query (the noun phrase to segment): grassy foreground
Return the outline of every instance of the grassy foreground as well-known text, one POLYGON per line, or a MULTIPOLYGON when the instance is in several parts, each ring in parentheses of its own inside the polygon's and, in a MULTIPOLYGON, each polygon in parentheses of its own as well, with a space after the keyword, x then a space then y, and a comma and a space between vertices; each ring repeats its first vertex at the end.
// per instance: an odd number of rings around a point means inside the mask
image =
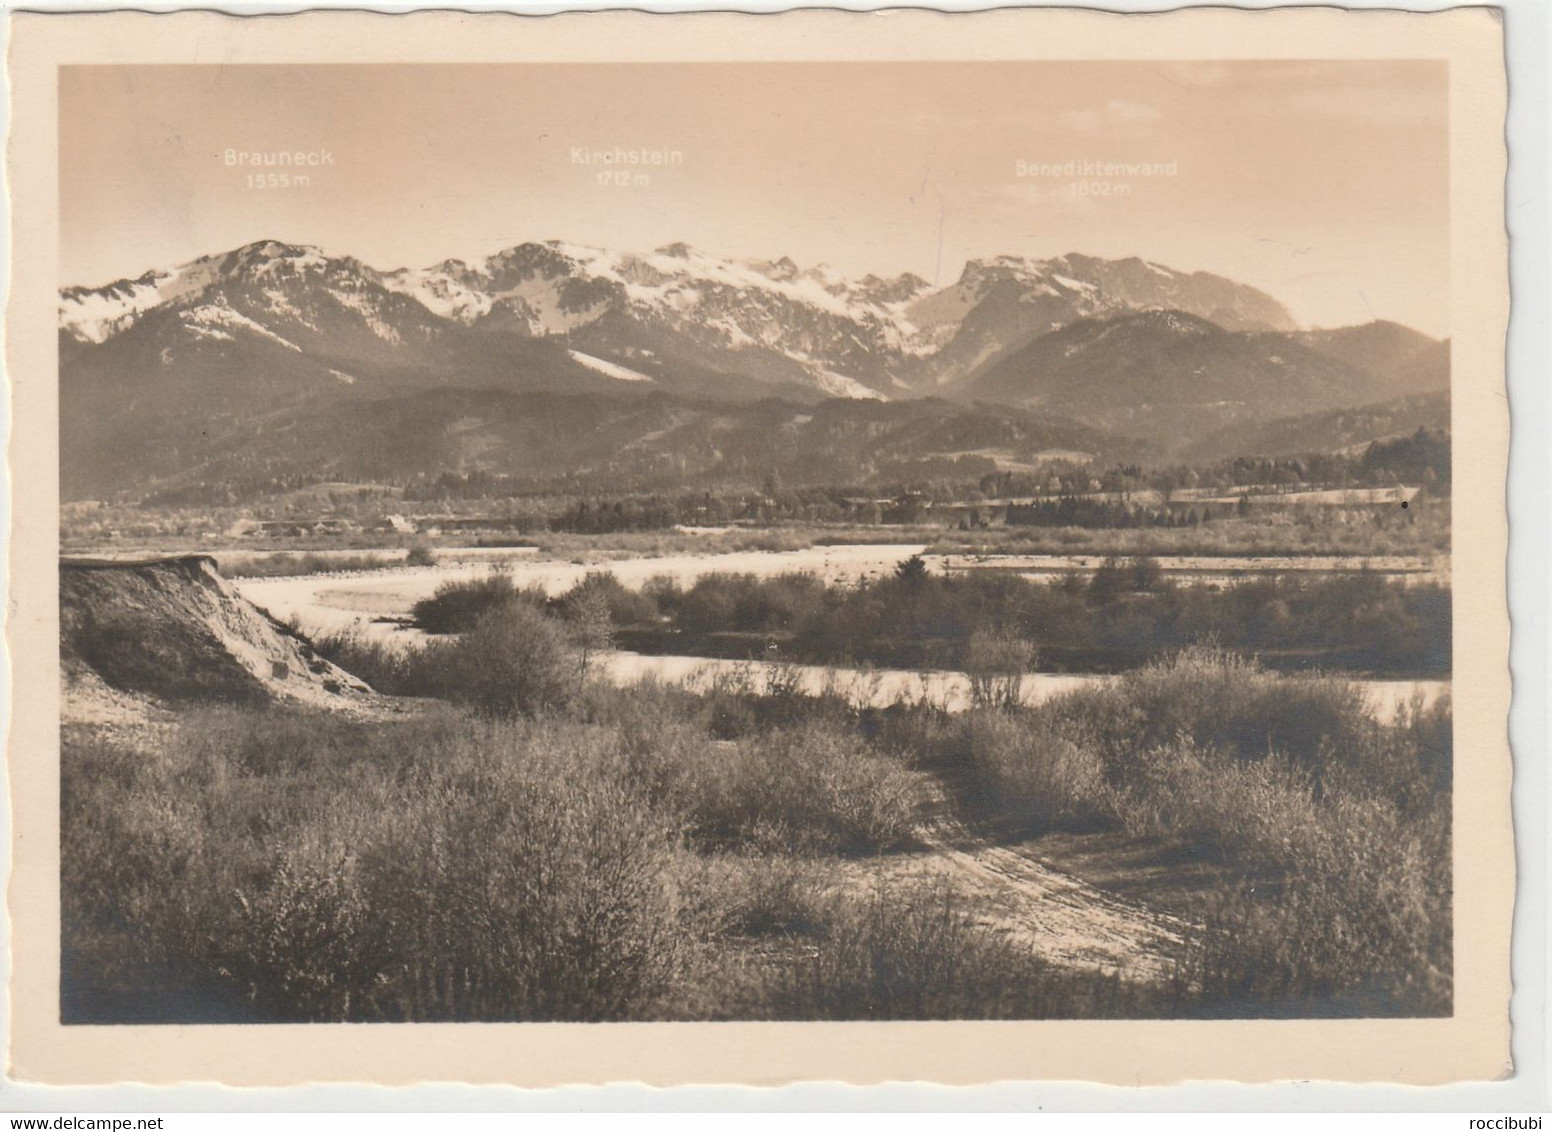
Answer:
POLYGON ((1344 682, 1277 676, 1223 654, 1191 651, 1127 676, 1115 686, 1023 709, 987 685, 982 708, 954 717, 917 703, 864 713, 781 686, 723 686, 701 695, 646 685, 617 691, 589 681, 583 654, 542 615, 516 604, 443 646, 450 700, 391 720, 352 719, 284 707, 199 709, 156 731, 67 730, 62 771, 63 1007, 65 1021, 609 1020, 719 1018, 996 1018, 1449 1013, 1451 726, 1448 705, 1378 723, 1344 682), (1166 982, 1049 964, 946 885, 877 866, 918 856, 929 788, 947 796, 967 829, 1008 843, 1070 829, 1150 838, 1212 861, 1219 882, 1180 911, 1197 925, 1166 982))

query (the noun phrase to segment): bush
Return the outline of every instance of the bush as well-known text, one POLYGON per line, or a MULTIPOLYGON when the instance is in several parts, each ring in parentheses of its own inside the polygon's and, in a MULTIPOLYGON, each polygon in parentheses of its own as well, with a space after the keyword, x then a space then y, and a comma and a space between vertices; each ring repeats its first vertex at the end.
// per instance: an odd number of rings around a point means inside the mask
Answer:
POLYGON ((813 724, 742 740, 726 748, 716 749, 687 777, 689 830, 698 841, 711 846, 749 845, 766 849, 851 853, 878 852, 905 846, 914 837, 917 776, 895 762, 874 752, 857 736, 833 725, 813 724))
POLYGON ((753 673, 747 667, 715 671, 705 695, 708 729, 714 737, 724 740, 735 740, 758 734, 759 729, 753 673))
POLYGON ((435 816, 429 845, 413 821, 385 821, 375 851, 361 854, 373 908, 392 908, 384 932, 417 940, 418 969, 407 973, 407 1018, 512 1018, 598 1020, 638 1016, 649 1011, 682 971, 696 927, 680 922, 674 880, 678 836, 672 824, 653 812, 597 739, 562 726, 518 732, 513 743, 496 731, 491 750, 456 759, 428 784, 426 803, 448 807, 439 795, 451 791, 451 814, 435 816), (436 988, 445 971, 456 975, 451 994, 436 988))
POLYGON ((1122 676, 1115 685, 1081 691, 1056 708, 1072 720, 1098 748, 1112 782, 1124 783, 1146 773, 1146 755, 1185 737, 1198 747, 1221 749, 1249 761, 1280 753, 1319 776, 1355 744, 1359 736, 1380 726, 1369 713, 1360 689, 1349 681, 1329 678, 1284 676, 1266 671, 1252 661, 1223 650, 1191 647, 1122 676))
POLYGON ((965 652, 965 669, 969 678, 972 705, 976 707, 1010 709, 1016 707, 1021 699, 1023 678, 1033 665, 1035 654, 1034 645, 1014 631, 1000 627, 976 629, 970 636, 965 652))
POLYGON ((854 720, 821 714, 764 730, 751 726, 736 740, 717 738, 716 698, 651 685, 626 689, 592 688, 585 701, 592 718, 611 729, 630 774, 656 806, 673 814, 695 842, 706 849, 825 853, 869 853, 901 848, 912 841, 921 776, 875 748, 858 734, 854 720))
POLYGON ((421 683, 422 674, 416 656, 419 646, 407 643, 391 642, 369 634, 358 628, 321 633, 312 639, 313 646, 318 655, 364 681, 377 692, 393 696, 430 695, 430 688, 421 683))
POLYGON ((514 600, 490 610, 455 642, 431 646, 417 654, 415 661, 426 673, 425 684, 443 698, 467 704, 483 713, 500 716, 537 715, 562 709, 571 703, 580 689, 581 656, 562 626, 529 605, 514 600))
POLYGON ((1187 737, 1147 753, 1141 778, 1112 793, 1114 807, 1127 831, 1141 837, 1165 837, 1208 851, 1252 874, 1272 875, 1296 870, 1311 863, 1299 855, 1321 837, 1329 815, 1321 813, 1309 775, 1278 754, 1249 763, 1211 748, 1199 748, 1187 737))
POLYGON ((656 604, 649 598, 625 586, 610 572, 590 571, 558 601, 562 614, 570 619, 575 619, 580 611, 592 606, 601 606, 607 613, 610 623, 615 626, 632 626, 656 623, 660 620, 656 604))
POLYGON ((577 724, 481 724, 451 712, 390 724, 278 710, 204 713, 186 717, 158 758, 127 760, 90 745, 71 748, 64 767, 63 872, 67 1018, 74 1021, 178 1020, 196 987, 201 1002, 227 1004, 226 1020, 348 1021, 587 1020, 650 1016, 682 976, 701 926, 688 920, 677 877, 682 852, 674 823, 648 805, 605 736, 577 724))
POLYGON ((814 687, 800 667, 782 662, 762 664, 748 663, 716 668, 705 683, 701 699, 709 731, 717 738, 731 740, 820 721, 849 727, 855 723, 855 704, 867 702, 876 690, 876 679, 863 672, 846 676, 831 671, 821 685, 814 687))
POLYGON ((918 712, 898 722, 907 743, 932 747, 970 772, 960 784, 966 816, 997 829, 1024 832, 1117 827, 1130 837, 1182 848, 1219 871, 1224 885, 1187 914, 1205 927, 1187 952, 1187 998, 1209 1012, 1309 1014, 1313 1009, 1350 1013, 1437 1014, 1450 1004, 1450 771, 1452 747, 1449 704, 1406 708, 1393 723, 1376 721, 1354 685, 1326 678, 1278 676, 1230 654, 1197 648, 1116 680, 1020 711, 973 711, 953 723, 957 738, 918 712))
POLYGON ((296 555, 284 552, 259 556, 221 557, 220 572, 228 578, 246 578, 313 575, 323 573, 361 572, 381 569, 394 565, 393 559, 376 554, 334 555, 311 553, 296 555))
POLYGON ((1027 1018, 1137 1016, 1156 1012, 1149 992, 1123 984, 1117 977, 1059 969, 1004 937, 976 924, 963 910, 950 888, 940 883, 889 893, 876 889, 864 898, 834 904, 823 941, 785 970, 776 999, 778 1018, 883 1019, 1027 1018))
POLYGON ((486 614, 504 605, 521 601, 531 606, 542 607, 546 600, 543 590, 537 586, 519 591, 508 574, 492 573, 484 578, 452 581, 441 584, 432 596, 414 603, 411 612, 417 626, 431 634, 451 634, 467 632, 486 614))
POLYGON ((976 797, 995 800, 993 816, 1011 820, 1016 828, 1036 833, 1054 829, 1086 830, 1104 827, 1114 821, 1111 789, 1105 781, 1104 766, 1094 748, 1063 735, 1050 714, 1014 714, 978 710, 965 720, 966 748, 969 766, 977 777, 976 797))
POLYGON ((1353 1013, 1437 1014, 1450 1003, 1450 819, 1448 707, 1405 713, 1392 725, 1374 720, 1355 687, 1332 679, 1278 677, 1232 656, 1196 649, 1121 679, 1116 685, 1043 705, 1044 726, 1092 748, 1103 761, 1108 784, 1102 795, 1112 815, 1133 837, 1164 838, 1220 863, 1236 880, 1196 911, 1205 928, 1190 957, 1196 992, 1210 1008, 1246 1013, 1307 1013, 1312 1006, 1353 1013))
POLYGON ((799 937, 810 940, 823 936, 836 899, 820 862, 786 855, 716 854, 701 858, 703 868, 695 896, 704 910, 704 919, 715 932, 735 937, 762 938, 799 937))
POLYGON ((565 624, 518 600, 500 604, 460 637, 405 650, 356 634, 322 639, 318 649, 384 690, 462 700, 472 711, 429 703, 381 722, 286 707, 192 711, 171 727, 125 734, 66 729, 62 767, 63 1015, 73 1021, 511 1020, 688 1017, 1096 1017, 1120 1014, 1445 1014, 1452 1002, 1449 702, 1377 722, 1354 690, 1335 680, 1280 677, 1226 654, 1196 649, 1101 687, 1027 707, 951 714, 916 703, 861 713, 799 694, 796 670, 730 677, 719 693, 583 685, 565 624), (911 846, 926 766, 959 792, 966 816, 1004 834, 1113 827, 1135 843, 1185 850, 1222 879, 1197 905, 1171 908, 1192 924, 1172 1000, 1114 979, 1052 968, 968 914, 946 891, 891 884, 859 899, 858 878, 909 872, 914 862, 836 862, 911 846))
POLYGON ((752 575, 711 573, 702 576, 677 599, 677 623, 686 630, 699 633, 723 631, 760 632, 794 632, 824 615, 829 592, 823 581, 813 574, 793 573, 763 579, 752 575))
POLYGON ((979 663, 971 647, 976 638, 1035 639, 1061 667, 1125 669, 1193 644, 1213 641, 1246 655, 1261 654, 1289 667, 1326 663, 1356 671, 1447 674, 1450 661, 1451 599, 1448 587, 1408 584, 1361 572, 1352 576, 1255 578, 1225 586, 1175 586, 1163 578, 1156 559, 1107 557, 1086 580, 1074 571, 1052 582, 1032 581, 1001 570, 969 570, 944 577, 906 566, 886 576, 851 586, 827 586, 808 574, 768 578, 727 574, 703 575, 688 592, 663 591, 659 608, 682 634, 749 633, 780 634, 792 658, 818 663, 866 661, 897 666, 967 667, 979 663))
POLYGON ((1452 998, 1448 817, 1442 814, 1419 827, 1398 825, 1393 812, 1380 802, 1343 799, 1323 821, 1281 851, 1286 863, 1270 884, 1249 882, 1205 900, 1201 913, 1205 928, 1187 954, 1187 969, 1208 1009, 1231 1014, 1308 1013, 1315 1004, 1326 1015, 1449 1015, 1452 998))
POLYGON ((671 617, 677 614, 683 597, 683 591, 677 579, 671 575, 661 574, 650 578, 641 586, 640 595, 651 602, 657 615, 671 617))
POLYGON ((432 697, 465 704, 486 715, 534 715, 566 709, 582 689, 582 655, 562 624, 523 601, 514 599, 493 607, 457 638, 416 644, 392 642, 368 636, 358 630, 323 635, 314 642, 316 652, 386 695, 432 697))

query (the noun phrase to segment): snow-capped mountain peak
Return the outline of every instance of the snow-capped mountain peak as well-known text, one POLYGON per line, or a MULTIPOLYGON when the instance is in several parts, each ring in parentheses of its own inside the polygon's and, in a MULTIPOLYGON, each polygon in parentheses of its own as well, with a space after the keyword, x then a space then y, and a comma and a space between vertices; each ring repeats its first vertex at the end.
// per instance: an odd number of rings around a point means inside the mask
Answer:
POLYGON ((60 327, 80 342, 99 343, 130 328, 145 312, 192 300, 211 288, 226 283, 270 281, 276 283, 325 272, 332 262, 319 248, 264 239, 222 254, 206 256, 168 268, 155 269, 131 280, 120 280, 99 288, 69 287, 60 291, 60 327))
MULTIPOLYGON (((554 240, 518 244, 478 260, 447 259, 428 267, 380 271, 350 257, 333 257, 316 246, 268 239, 98 288, 66 288, 60 295, 60 327, 82 344, 103 344, 156 310, 229 309, 292 348, 335 354, 410 350, 442 336, 476 332, 486 354, 505 338, 557 340, 583 357, 635 373, 640 356, 656 359, 642 377, 671 385, 679 373, 722 374, 729 394, 803 390, 817 396, 891 396, 961 381, 1006 349, 1073 322, 1141 310, 1178 310, 1231 329, 1294 329, 1287 311, 1263 293, 1214 275, 1180 272, 1142 259, 1108 260, 1076 254, 1041 260, 1011 254, 970 260, 954 283, 935 289, 917 274, 851 277, 823 264, 802 265, 786 255, 774 260, 726 260, 679 241, 642 253, 554 240)), ((197 318, 180 324, 207 344, 232 328, 197 318)))
POLYGON ((293 245, 270 239, 266 239, 245 245, 231 253, 222 263, 223 270, 227 275, 294 273, 323 269, 329 264, 329 258, 319 248, 309 245, 293 245))
POLYGON ((128 328, 145 312, 198 294, 216 278, 215 261, 208 257, 172 268, 149 271, 135 279, 119 281, 100 288, 71 287, 61 291, 59 308, 61 328, 81 342, 100 343, 128 328))

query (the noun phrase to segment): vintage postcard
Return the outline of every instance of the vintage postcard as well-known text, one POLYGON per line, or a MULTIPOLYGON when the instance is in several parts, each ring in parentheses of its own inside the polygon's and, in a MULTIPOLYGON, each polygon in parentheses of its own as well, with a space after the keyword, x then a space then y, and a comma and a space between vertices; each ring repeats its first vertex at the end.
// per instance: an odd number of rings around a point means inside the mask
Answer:
POLYGON ((1145 16, 1059 11, 639 15, 19 15, 12 40, 11 555, 11 1073, 37 1082, 601 1082, 1345 1080, 1427 1084, 1507 1075, 1514 860, 1507 730, 1504 78, 1500 22, 1482 8, 1437 13, 1201 10, 1145 16))

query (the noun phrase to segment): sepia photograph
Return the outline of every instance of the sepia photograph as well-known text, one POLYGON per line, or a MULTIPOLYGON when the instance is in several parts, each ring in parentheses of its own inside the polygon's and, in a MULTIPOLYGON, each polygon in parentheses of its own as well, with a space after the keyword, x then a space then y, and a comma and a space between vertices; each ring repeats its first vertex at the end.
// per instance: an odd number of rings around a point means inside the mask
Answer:
POLYGON ((1434 63, 1079 63, 62 69, 60 364, 63 1020, 80 1022, 1207 1017, 1450 1013, 1450 438, 1445 69, 1434 63))
MULTIPOLYGON (((1451 62, 1427 52, 1340 57, 710 59, 63 62, 57 74, 56 384, 57 702, 57 1025, 68 1033, 298 1024, 661 1023, 737 1023, 1432 1021, 1457 1017, 1462 963, 1497 964, 1492 946, 1462 954, 1457 775, 1498 773, 1498 735, 1456 731, 1458 699, 1492 722, 1499 700, 1456 689, 1459 633, 1490 628, 1474 672, 1503 667, 1499 534, 1471 536, 1487 561, 1456 595, 1456 519, 1485 521, 1492 495, 1457 495, 1461 365, 1462 303, 1451 62)), ((1502 456, 1477 431, 1470 459, 1502 497, 1502 456)), ((1507 830, 1507 793, 1471 819, 1507 830)), ((1477 365, 1477 400, 1503 380, 1477 365)))

